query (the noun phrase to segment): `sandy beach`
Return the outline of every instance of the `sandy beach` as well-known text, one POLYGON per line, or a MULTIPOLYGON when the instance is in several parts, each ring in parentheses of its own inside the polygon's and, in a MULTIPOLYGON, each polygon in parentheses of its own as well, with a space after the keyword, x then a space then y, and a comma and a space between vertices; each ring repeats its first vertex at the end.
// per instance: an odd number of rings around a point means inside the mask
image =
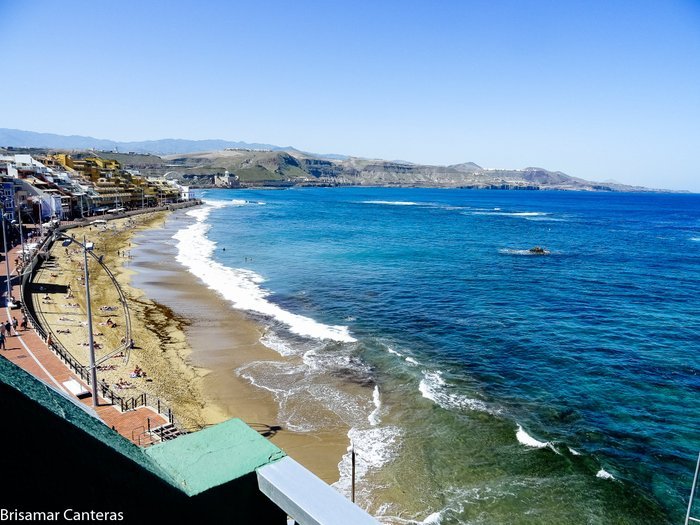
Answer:
MULTIPOLYGON (((83 237, 95 243, 95 252, 112 271, 128 300, 134 349, 111 357, 126 337, 126 319, 117 291, 109 277, 95 261, 89 262, 94 335, 97 360, 105 358, 98 370, 98 380, 106 380, 115 391, 127 396, 145 392, 159 397, 172 408, 179 423, 186 428, 194 429, 238 416, 261 432, 268 433, 271 441, 327 482, 332 483, 338 480, 338 463, 347 446, 347 429, 340 421, 321 432, 291 432, 278 419, 278 403, 270 392, 254 386, 234 372, 250 362, 281 361, 281 356, 261 343, 262 327, 235 310, 213 291, 204 286, 175 261, 158 253, 148 254, 148 246, 140 247, 138 260, 133 259, 134 236, 145 230, 163 228, 169 212, 157 212, 108 222, 104 225, 71 229, 67 233, 82 241, 83 237), (155 300, 131 284, 135 276, 157 292, 155 300), (146 376, 130 377, 137 366, 146 376), (125 388, 115 387, 121 381, 125 388)), ((64 248, 59 241, 52 247, 51 258, 35 277, 34 300, 41 321, 50 325, 58 341, 83 364, 89 363, 82 248, 74 243, 64 248)))

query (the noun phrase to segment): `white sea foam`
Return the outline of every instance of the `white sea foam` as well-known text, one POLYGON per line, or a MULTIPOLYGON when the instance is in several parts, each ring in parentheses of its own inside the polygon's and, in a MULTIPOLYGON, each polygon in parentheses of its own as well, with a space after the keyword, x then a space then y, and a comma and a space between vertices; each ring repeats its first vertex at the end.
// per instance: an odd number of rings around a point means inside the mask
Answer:
POLYGON ((235 373, 257 387, 271 392, 279 406, 278 420, 284 427, 294 431, 305 432, 319 431, 338 424, 339 419, 351 428, 356 427, 363 428, 367 427, 368 415, 373 409, 372 400, 365 395, 358 395, 339 389, 322 369, 320 373, 295 360, 286 359, 279 361, 255 361, 236 369, 235 373))
POLYGON ((211 212, 213 208, 225 207, 228 203, 221 201, 205 201, 208 206, 196 207, 185 214, 194 218, 199 222, 205 220, 211 212))
MULTIPOLYGON (((359 489, 357 495, 359 501, 368 500, 372 495, 372 485, 360 482, 370 473, 378 470, 394 458, 398 453, 399 442, 402 435, 401 428, 394 426, 377 426, 365 429, 351 428, 347 435, 355 448, 356 458, 356 485, 359 489)), ((352 471, 350 450, 342 457, 338 466, 340 474, 339 480, 331 486, 349 496, 351 489, 351 475, 352 471)))
POLYGON ((571 454, 575 456, 580 456, 581 454, 581 453, 570 447, 567 447, 571 454))
POLYGON ((443 378, 440 371, 435 372, 423 371, 424 376, 419 385, 419 390, 423 396, 445 409, 465 409, 489 413, 495 415, 501 412, 499 410, 491 408, 483 401, 471 398, 462 394, 450 392, 451 385, 448 385, 443 378))
POLYGON ((317 431, 325 425, 325 421, 317 416, 314 420, 308 419, 306 410, 299 410, 300 397, 307 393, 308 384, 306 380, 307 372, 303 366, 295 366, 287 361, 255 361, 241 367, 235 371, 237 375, 245 379, 255 386, 272 393, 279 406, 279 420, 285 428, 297 432, 308 432, 317 431))
POLYGON ((388 352, 395 355, 399 357, 403 357, 403 354, 387 346, 386 348, 388 352))
POLYGON ((424 525, 438 525, 441 523, 442 519, 442 513, 440 512, 436 512, 431 514, 427 517, 421 522, 424 525))
POLYGON ((374 515, 380 519, 380 523, 395 525, 438 525, 442 522, 444 513, 460 514, 458 513, 464 509, 462 505, 457 506, 460 510, 456 512, 453 507, 447 507, 440 511, 434 512, 430 514, 422 520, 418 518, 407 518, 393 514, 401 510, 395 505, 386 504, 379 505, 379 507, 374 515))
POLYGON ((447 487, 441 491, 440 497, 444 506, 438 511, 434 511, 421 520, 418 516, 407 517, 398 506, 385 503, 379 506, 375 514, 381 522, 394 525, 431 525, 440 524, 445 520, 450 523, 463 522, 465 508, 476 502, 486 502, 492 504, 505 498, 514 498, 516 494, 512 491, 513 481, 509 479, 507 487, 502 488, 490 481, 467 489, 460 487, 447 487))
POLYGON ((525 217, 525 219, 530 221, 545 222, 567 222, 567 220, 562 218, 557 218, 549 216, 533 216, 529 217, 525 217))
POLYGON ((475 215, 504 216, 509 217, 520 217, 524 218, 537 217, 545 217, 551 214, 547 212, 511 212, 484 210, 483 211, 472 211, 468 214, 475 215))
POLYGON ((299 353, 290 343, 290 342, 282 338, 272 331, 268 330, 261 336, 260 341, 263 345, 275 351, 283 356, 289 356, 299 353))
POLYGON ((378 385, 375 385, 373 392, 373 402, 375 407, 373 411, 368 415, 368 420, 372 426, 378 425, 380 421, 381 400, 380 395, 380 391, 378 385))
POLYGON ((700 242, 700 237, 693 237, 689 239, 692 241, 699 242, 700 242))
POLYGON ((258 362, 254 362, 240 368, 236 370, 236 374, 250 382, 253 385, 273 393, 277 398, 277 394, 281 393, 281 390, 273 388, 261 383, 257 382, 255 376, 247 370, 251 367, 258 364, 258 362))
POLYGON ((419 365, 419 362, 413 358, 411 357, 406 357, 405 360, 407 362, 414 365, 419 365))
POLYGON ((615 480, 614 476, 602 468, 597 472, 596 477, 603 479, 615 480))
MULTIPOLYGON (((320 405, 328 409, 350 427, 365 426, 367 422, 367 417, 370 407, 369 400, 364 396, 358 396, 342 390, 331 384, 326 384, 311 377, 305 381, 306 384, 297 388, 298 393, 296 403, 301 402, 299 396, 307 394, 316 401, 320 405)), ((316 417, 315 413, 310 415, 310 417, 316 417)))
POLYGON ((532 217, 545 216, 549 215, 549 213, 543 212, 513 212, 511 213, 502 213, 505 215, 520 217, 532 217))
POLYGON ((517 425, 518 429, 516 435, 517 440, 522 444, 529 447, 538 448, 544 448, 550 446, 550 442, 545 442, 539 441, 528 434, 523 428, 520 424, 517 425))
POLYGON ((208 199, 204 201, 208 204, 217 203, 221 203, 221 202, 229 204, 234 206, 257 205, 263 205, 267 203, 260 201, 250 201, 242 199, 232 199, 229 201, 217 201, 208 199))
POLYGON ((387 205, 398 206, 417 206, 424 205, 427 203, 422 203, 410 201, 391 201, 373 200, 368 201, 362 201, 363 204, 387 205))
POLYGON ((211 259, 217 245, 206 237, 210 227, 205 221, 213 209, 233 204, 219 201, 206 201, 206 205, 188 212, 197 222, 178 232, 172 237, 178 241, 178 253, 176 259, 209 287, 215 290, 236 308, 265 315, 284 323, 294 334, 317 339, 328 339, 343 342, 353 342, 357 340, 350 335, 348 327, 339 325, 325 325, 310 318, 287 311, 266 299, 270 294, 259 285, 264 281, 262 276, 250 270, 230 268, 211 259))

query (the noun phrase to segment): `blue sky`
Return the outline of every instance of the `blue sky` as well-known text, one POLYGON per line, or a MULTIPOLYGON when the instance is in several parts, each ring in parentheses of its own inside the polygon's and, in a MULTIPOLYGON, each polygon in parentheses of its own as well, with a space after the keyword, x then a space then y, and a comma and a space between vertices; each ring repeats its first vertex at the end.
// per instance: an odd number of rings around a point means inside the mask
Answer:
POLYGON ((0 127, 124 140, 171 138, 217 138, 293 146, 309 151, 445 164, 473 161, 485 167, 543 167, 583 178, 700 191, 700 1, 679 0, 647 1, 450 1, 254 2, 34 1, 0 0, 0 48, 3 79, 0 83, 0 127))

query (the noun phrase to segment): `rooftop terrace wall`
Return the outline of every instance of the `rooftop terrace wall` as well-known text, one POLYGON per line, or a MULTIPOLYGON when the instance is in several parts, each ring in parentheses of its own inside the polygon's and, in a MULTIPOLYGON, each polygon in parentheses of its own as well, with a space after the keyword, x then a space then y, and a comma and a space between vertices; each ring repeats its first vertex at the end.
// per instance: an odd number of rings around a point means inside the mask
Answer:
MULTIPOLYGON (((72 400, 0 357, 0 415, 2 422, 0 433, 0 500, 3 508, 27 511, 62 511, 69 508, 82 511, 122 512, 126 523, 169 519, 213 523, 286 523, 285 514, 259 491, 253 464, 235 470, 227 469, 208 475, 213 464, 235 464, 236 444, 241 432, 229 432, 244 424, 235 419, 221 424, 225 427, 188 436, 189 442, 166 442, 148 451, 132 444, 72 400), (174 468, 189 464, 190 468, 174 468)), ((270 462, 284 455, 261 437, 247 434, 247 439, 254 441, 256 436, 263 441, 261 462, 270 462)))

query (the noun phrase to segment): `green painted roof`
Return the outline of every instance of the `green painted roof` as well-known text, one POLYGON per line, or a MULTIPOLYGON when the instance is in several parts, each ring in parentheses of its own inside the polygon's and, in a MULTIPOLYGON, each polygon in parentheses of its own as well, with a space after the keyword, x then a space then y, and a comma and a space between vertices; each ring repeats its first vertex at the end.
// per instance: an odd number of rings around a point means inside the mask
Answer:
POLYGON ((239 419, 232 419, 203 430, 152 446, 145 450, 145 454, 162 470, 168 473, 169 477, 175 480, 177 486, 186 493, 191 496, 223 484, 252 472, 262 466, 285 457, 285 453, 239 419))

